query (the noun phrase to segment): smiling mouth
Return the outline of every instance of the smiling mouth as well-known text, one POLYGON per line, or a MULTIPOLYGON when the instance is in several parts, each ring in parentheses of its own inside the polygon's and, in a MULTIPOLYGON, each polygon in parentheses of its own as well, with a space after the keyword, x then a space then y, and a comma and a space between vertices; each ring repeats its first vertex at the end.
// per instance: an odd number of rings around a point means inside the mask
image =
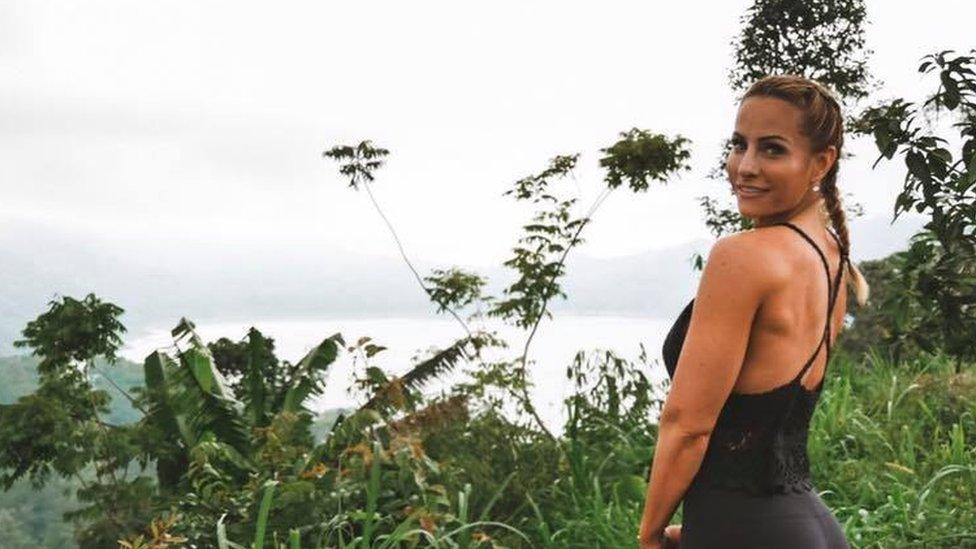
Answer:
POLYGON ((735 185, 736 194, 742 196, 755 196, 763 194, 769 191, 768 189, 746 185, 735 185))

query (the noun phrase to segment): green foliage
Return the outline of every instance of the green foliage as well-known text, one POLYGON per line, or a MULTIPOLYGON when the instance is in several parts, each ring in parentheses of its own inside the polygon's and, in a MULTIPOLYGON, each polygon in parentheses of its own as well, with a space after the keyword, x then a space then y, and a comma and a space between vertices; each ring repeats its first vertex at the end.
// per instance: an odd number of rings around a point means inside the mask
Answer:
MULTIPOLYGON (((101 547, 122 539, 134 547, 148 547, 151 539, 182 539, 195 546, 241 547, 230 540, 250 540, 251 546, 392 547, 401 542, 414 546, 569 547, 613 547, 627 545, 636 534, 656 431, 651 420, 660 412, 662 388, 649 383, 647 357, 643 347, 637 365, 608 352, 578 355, 565 372, 575 389, 565 403, 570 414, 562 436, 551 439, 536 429, 507 420, 493 405, 472 414, 486 384, 507 382, 488 378, 456 386, 449 397, 427 403, 416 390, 464 355, 462 344, 419 363, 402 377, 393 377, 370 365, 367 369, 369 400, 384 406, 364 407, 340 416, 322 445, 311 437, 311 415, 299 404, 321 388, 321 379, 344 345, 339 334, 327 338, 294 366, 284 362, 282 383, 248 371, 278 361, 265 338, 252 328, 246 341, 223 345, 225 364, 217 361, 184 318, 173 332, 181 351, 175 358, 156 352, 145 360, 146 388, 138 400, 149 412, 135 427, 111 432, 115 439, 137 446, 148 461, 170 459, 169 477, 111 478, 132 468, 132 460, 108 459, 112 455, 131 456, 133 448, 109 446, 96 436, 91 464, 100 470, 95 481, 77 493, 88 506, 70 515, 80 522, 82 546, 101 547), (261 389, 270 421, 259 426, 247 407, 255 380, 267 381, 261 389), (241 369, 243 350, 264 358, 241 369), (241 442, 239 424, 248 426, 241 442), (224 377, 222 369, 239 373, 224 377)), ((830 502, 853 540, 866 544, 951 546, 976 538, 967 526, 974 518, 971 489, 949 484, 955 478, 965 485, 975 472, 973 404, 976 388, 970 375, 948 375, 943 360, 890 365, 869 350, 870 370, 843 355, 824 391, 831 408, 815 419, 814 478, 829 489, 830 502), (895 523, 904 513, 933 518, 942 526, 923 528, 922 517, 906 528, 895 523)), ((384 349, 364 337, 350 349, 371 358, 384 349)), ((23 529, 10 520, 12 533, 23 529)))
POLYGON ((323 152, 323 156, 329 157, 341 164, 340 173, 350 178, 350 186, 358 191, 358 185, 362 182, 369 182, 374 180, 373 172, 383 165, 382 159, 390 153, 386 149, 373 147, 370 141, 366 140, 355 146, 342 145, 334 147, 328 151, 323 152))
MULTIPOLYGON (((83 332, 102 311, 122 311, 91 296, 83 315, 74 309, 75 300, 52 304, 52 309, 30 325, 29 340, 44 367, 37 390, 0 409, 0 471, 8 488, 21 477, 29 477, 38 488, 52 479, 52 474, 78 479, 77 498, 85 505, 64 515, 79 523, 78 540, 82 547, 114 546, 117 539, 138 547, 148 544, 163 515, 180 517, 166 527, 195 544, 207 545, 218 517, 233 536, 252 527, 261 483, 274 478, 281 496, 271 525, 310 525, 313 516, 323 516, 342 506, 341 497, 316 497, 318 483, 356 483, 354 472, 345 463, 349 448, 357 448, 379 416, 369 410, 358 411, 330 428, 328 441, 316 449, 307 401, 322 393, 325 375, 344 344, 340 333, 326 338, 297 363, 280 363, 274 355, 272 342, 252 327, 245 342, 234 343, 224 339, 214 344, 219 362, 194 331, 193 323, 183 318, 173 331, 177 357, 156 350, 145 359, 144 372, 145 388, 128 397, 145 414, 136 424, 110 425, 103 420, 110 401, 107 392, 94 389, 90 378, 97 357, 86 344, 112 355, 119 340, 103 330, 124 331, 121 325, 101 321, 99 330, 83 332), (77 344, 67 353, 57 340, 58 334, 69 334, 77 344), (149 465, 155 465, 156 475, 144 474, 149 465), (85 365, 73 365, 71 360, 85 360, 85 365), (375 414, 367 423, 360 419, 375 414)), ((425 361, 405 376, 405 390, 412 400, 415 389, 459 358, 449 353, 425 361)), ((423 491, 422 460, 411 475, 415 491, 423 491)), ((397 476, 403 467, 414 467, 412 459, 396 462, 397 476)))
MULTIPOLYGON (((53 472, 65 476, 74 475, 92 461, 97 428, 93 423, 93 414, 89 397, 96 398, 84 385, 63 380, 55 380, 43 384, 36 393, 19 398, 16 403, 0 407, 0 465, 3 472, 0 476, 4 489, 8 489, 15 482, 23 477, 29 478, 36 486, 41 486, 53 472)), ((104 402, 104 393, 98 393, 97 401, 104 402)))
POLYGON ((145 534, 140 534, 133 536, 126 540, 119 540, 118 543, 122 549, 164 549, 170 547, 182 546, 187 539, 171 534, 170 531, 179 519, 178 515, 171 514, 165 517, 154 519, 150 524, 145 534))
POLYGON ((690 158, 690 151, 685 147, 691 141, 679 135, 672 139, 660 134, 655 134, 633 127, 630 131, 620 133, 621 139, 609 147, 600 150, 606 155, 600 159, 600 166, 606 169, 605 181, 609 189, 613 189, 626 182, 633 192, 645 192, 649 187, 649 180, 655 180, 666 183, 670 177, 683 170, 687 171, 691 169, 687 163, 690 158))
MULTIPOLYGON (((633 192, 645 192, 651 181, 665 182, 680 171, 689 169, 688 139, 680 136, 672 138, 636 128, 621 133, 619 141, 601 150, 600 166, 606 170, 604 181, 607 188, 583 216, 574 216, 572 211, 577 198, 561 198, 555 183, 570 176, 578 161, 580 154, 554 156, 543 171, 520 179, 502 195, 544 206, 536 212, 531 223, 524 225, 525 234, 513 250, 514 257, 503 264, 517 271, 517 280, 503 289, 504 299, 483 295, 484 278, 457 268, 435 270, 433 275, 422 278, 408 259, 398 236, 374 200, 374 204, 389 227, 405 261, 426 293, 438 306, 438 312, 450 312, 468 335, 414 367, 409 375, 389 380, 380 370, 367 368, 366 378, 357 382, 377 394, 365 407, 388 413, 390 404, 412 410, 414 403, 402 393, 404 384, 416 388, 424 381, 454 368, 461 359, 478 362, 479 368, 469 373, 475 378, 474 383, 457 385, 456 390, 487 400, 488 407, 495 407, 501 400, 487 393, 498 390, 513 398, 522 411, 531 416, 540 430, 553 438, 529 399, 526 371, 531 340, 541 320, 552 315, 547 310, 550 299, 559 296, 566 297, 559 282, 570 249, 584 241, 580 235, 603 200, 625 182, 633 192), (502 319, 530 332, 519 358, 487 364, 481 354, 481 348, 508 346, 491 333, 474 332, 454 309, 476 304, 486 308, 485 315, 502 319), (474 349, 470 356, 466 349, 469 345, 474 349)), ((340 163, 340 174, 350 179, 350 187, 358 190, 361 184, 373 198, 368 186, 389 151, 373 147, 368 140, 355 146, 337 145, 322 154, 340 163)), ((367 358, 372 354, 367 346, 367 358)))
POLYGON ((863 0, 755 0, 741 18, 742 32, 733 42, 735 62, 729 73, 729 80, 734 90, 742 90, 761 77, 771 74, 794 74, 814 79, 829 85, 844 99, 859 99, 867 96, 871 81, 867 66, 867 57, 873 52, 865 47, 866 8, 863 0))
POLYGON ((664 385, 651 383, 645 372, 649 371, 648 357, 642 344, 637 363, 627 360, 610 351, 578 352, 565 374, 573 382, 574 392, 565 399, 568 415, 561 444, 560 474, 549 490, 537 493, 535 501, 530 503, 545 539, 542 545, 556 547, 604 547, 625 546, 635 533, 647 488, 645 480, 656 435, 652 419, 659 415, 663 401, 664 385))
MULTIPOLYGON (((522 227, 526 233, 519 241, 521 245, 513 249, 514 256, 503 264, 518 271, 519 279, 503 290, 509 299, 494 302, 486 315, 514 321, 515 325, 526 329, 533 328, 545 316, 552 317, 546 310, 547 302, 556 296, 567 297, 556 280, 564 274, 564 261, 570 249, 584 241, 580 234, 607 193, 597 201, 583 217, 573 218, 570 210, 577 200, 573 198, 562 200, 551 190, 553 182, 570 176, 579 158, 577 154, 556 156, 542 172, 518 180, 513 189, 503 192, 504 196, 512 195, 518 200, 528 200, 535 204, 547 202, 553 206, 552 210, 542 209, 535 214, 533 222, 522 227)), ((680 136, 670 139, 662 135, 635 128, 620 134, 622 139, 600 151, 606 154, 600 159, 600 166, 607 170, 604 179, 609 193, 625 182, 633 192, 646 192, 649 180, 666 181, 680 171, 689 169, 688 162, 690 154, 684 146, 690 141, 680 136)))
POLYGON ((265 387, 270 387, 273 392, 280 392, 288 368, 281 367, 277 358, 274 354, 274 340, 252 327, 243 342, 236 342, 223 337, 207 345, 216 366, 222 375, 230 382, 235 398, 244 403, 246 414, 253 425, 265 425, 270 421, 269 408, 265 387))
MULTIPOLYGON (((62 478, 54 470, 39 487, 38 479, 32 484, 29 477, 13 482, 7 490, 0 492, 0 514, 5 513, 10 517, 9 524, 20 524, 30 540, 29 547, 76 547, 72 524, 64 520, 64 514, 80 508, 75 492, 95 476, 93 469, 89 467, 80 471, 77 476, 62 478)), ((0 389, 0 404, 14 404, 18 398, 33 394, 37 390, 40 377, 36 370, 39 360, 34 357, 0 357, 0 371, 6 381, 0 389)), ((93 378, 93 388, 116 394, 113 384, 120 387, 131 388, 141 383, 141 366, 120 359, 113 365, 108 364, 100 356, 94 360, 96 370, 105 374, 93 378)), ((105 418, 110 424, 120 425, 136 423, 141 415, 126 399, 116 399, 111 402, 105 418)), ((29 433, 43 430, 46 416, 38 416, 42 421, 35 424, 15 423, 10 427, 19 427, 20 432, 29 433)), ((12 540, 20 539, 18 531, 10 530, 10 540, 0 537, 0 547, 18 547, 12 540)), ((31 399, 48 406, 55 408, 53 403, 37 399, 31 399)), ((27 423, 30 419, 24 416, 23 423, 27 423)))
MULTIPOLYGON (((535 204, 548 202, 554 209, 540 209, 533 218, 533 222, 524 226, 525 234, 519 241, 520 245, 513 249, 514 256, 503 264, 517 271, 517 280, 503 290, 506 299, 498 300, 489 296, 490 306, 486 314, 491 317, 499 317, 529 331, 521 356, 510 362, 483 363, 480 371, 473 373, 477 384, 493 386, 504 391, 515 400, 519 407, 533 418, 538 428, 549 437, 554 438, 538 415, 528 395, 529 383, 526 376, 529 347, 541 320, 552 315, 547 310, 550 299, 559 296, 566 298, 558 279, 564 275, 564 265, 569 252, 584 240, 580 235, 606 197, 624 182, 634 193, 647 191, 650 179, 664 182, 682 170, 687 170, 690 155, 685 146, 689 141, 679 135, 673 139, 644 130, 635 128, 620 134, 621 139, 609 147, 601 149, 600 166, 606 169, 604 180, 607 187, 585 214, 574 218, 571 213, 576 198, 561 199, 550 189, 552 181, 563 179, 571 174, 580 155, 560 155, 551 159, 547 168, 540 173, 517 180, 514 189, 504 192, 520 201, 529 200, 535 204)), ((497 399, 488 406, 498 406, 497 399)))
POLYGON ((97 356, 103 356, 114 362, 116 353, 122 343, 121 336, 125 329, 117 318, 125 311, 111 303, 104 303, 92 293, 82 300, 67 297, 49 302, 50 309, 29 323, 23 331, 24 339, 13 342, 16 348, 31 347, 35 356, 42 357, 37 369, 41 375, 55 377, 74 376, 72 369, 80 363, 87 363, 97 356))
MULTIPOLYGON (((698 196, 699 203, 705 214, 705 223, 711 233, 717 238, 725 234, 748 230, 753 228, 753 223, 751 219, 743 216, 735 209, 720 205, 718 201, 706 195, 698 196)), ((693 268, 700 271, 704 269, 705 257, 701 254, 696 252, 693 257, 693 268)))
MULTIPOLYGON (((327 337, 296 364, 285 363, 279 368, 284 374, 268 375, 269 364, 278 364, 271 341, 254 328, 249 330, 246 342, 236 343, 221 339, 216 346, 221 352, 222 362, 218 363, 193 330, 193 324, 184 319, 173 332, 178 342, 185 337, 190 346, 180 352, 177 361, 157 351, 146 359, 147 397, 151 406, 144 425, 147 430, 166 433, 165 442, 146 450, 158 460, 161 495, 171 496, 161 501, 178 509, 184 518, 175 530, 197 544, 213 536, 211 526, 220 518, 224 531, 240 532, 250 527, 262 479, 294 479, 281 482, 282 495, 294 496, 306 490, 301 487, 310 483, 299 476, 306 470, 314 442, 311 432, 312 418, 305 405, 308 399, 321 394, 325 374, 336 359, 344 342, 340 333, 327 337), (232 381, 224 376, 222 370, 237 372, 232 381)), ((300 515, 304 518, 310 510, 306 508, 300 515)))
POLYGON ((123 534, 138 530, 149 521, 153 514, 153 497, 154 488, 152 479, 141 475, 130 481, 107 474, 96 477, 96 482, 85 484, 76 492, 78 500, 89 505, 64 514, 66 519, 79 523, 76 538, 81 548, 96 548, 116 546, 123 534))
POLYGON ((379 368, 369 368, 366 373, 371 376, 366 385, 372 388, 374 396, 363 405, 363 409, 381 409, 388 412, 398 409, 413 411, 421 400, 414 395, 429 382, 448 372, 453 371, 463 360, 472 358, 467 349, 472 340, 465 338, 456 341, 444 349, 437 350, 429 357, 418 362, 405 374, 391 380, 379 368))
MULTIPOLYGON (((844 104, 851 104, 867 96, 873 80, 867 69, 867 59, 873 52, 865 47, 864 30, 866 11, 863 0, 818 0, 801 2, 792 0, 754 0, 740 21, 743 28, 732 44, 734 48, 734 63, 729 72, 729 80, 733 90, 744 91, 757 79, 774 74, 792 74, 814 79, 832 89, 844 104)), ((742 218, 734 201, 723 203, 706 195, 699 197, 707 227, 716 237, 752 228, 752 221, 742 218)), ((726 181, 725 165, 731 146, 731 139, 725 139, 721 153, 709 178, 726 181)), ((860 215, 861 207, 847 199, 845 208, 852 218, 860 215)), ((694 269, 703 270, 705 258, 699 253, 693 255, 694 269)))
POLYGON ((456 267, 445 270, 435 268, 432 275, 424 278, 433 288, 429 293, 432 300, 438 304, 438 313, 450 308, 460 308, 482 298, 481 291, 487 283, 486 279, 474 273, 470 273, 456 267))
POLYGON ((855 123, 858 132, 873 136, 880 155, 874 164, 901 154, 907 169, 903 186, 895 202, 894 218, 911 209, 928 216, 928 221, 920 232, 914 236, 901 266, 906 291, 892 294, 882 308, 905 311, 909 309, 899 302, 910 296, 918 305, 912 308, 911 329, 922 335, 915 342, 929 352, 941 347, 957 359, 957 371, 963 362, 976 359, 976 348, 971 344, 976 337, 976 231, 976 70, 976 49, 971 56, 957 55, 950 51, 926 55, 918 69, 919 73, 938 75, 937 90, 919 106, 900 98, 866 109, 855 123), (954 118, 952 126, 958 133, 959 151, 954 155, 949 139, 936 134, 923 117, 927 108, 938 114, 944 109, 954 118))
POLYGON ((90 345, 112 354, 119 344, 112 337, 89 330, 96 320, 114 331, 113 323, 100 317, 111 309, 102 307, 93 296, 84 303, 68 298, 61 302, 52 302, 50 310, 28 325, 24 332, 27 339, 14 343, 20 346, 31 344, 40 360, 37 367, 41 383, 36 392, 19 398, 14 404, 0 406, 0 440, 5 441, 0 450, 0 480, 5 488, 26 475, 38 486, 44 483, 52 472, 65 476, 74 475, 98 459, 113 460, 113 456, 105 454, 111 441, 106 435, 108 427, 99 420, 99 414, 107 413, 108 395, 104 390, 93 389, 90 376, 95 354, 84 346, 90 345), (58 339, 63 335, 66 339, 65 344, 58 339))
POLYGON ((16 482, 6 491, 0 492, 0 547, 41 547, 62 548, 75 547, 74 532, 71 524, 63 521, 63 514, 78 507, 78 503, 72 494, 78 485, 77 480, 55 478, 42 488, 35 488, 26 479, 16 482))
POLYGON ((324 388, 323 377, 337 357, 340 345, 345 345, 341 334, 337 333, 326 338, 306 354, 290 373, 290 379, 285 391, 281 398, 280 410, 293 413, 308 413, 304 405, 309 398, 319 396, 324 388))
POLYGON ((535 214, 533 222, 523 227, 526 233, 519 241, 523 245, 513 249, 514 257, 504 262, 505 266, 515 269, 520 274, 520 278, 503 290, 510 298, 494 302, 486 315, 514 321, 521 328, 530 328, 545 314, 545 303, 554 296, 567 297, 556 280, 564 273, 563 263, 559 258, 572 246, 583 241, 576 237, 587 219, 570 219, 570 210, 577 199, 560 200, 548 191, 552 180, 566 178, 575 166, 579 155, 567 156, 558 156, 552 159, 548 168, 539 174, 520 179, 513 188, 502 195, 513 195, 520 200, 530 200, 534 203, 546 201, 556 206, 554 211, 541 210, 535 214))
MULTIPOLYGON (((28 478, 35 487, 43 486, 55 474, 61 477, 75 477, 79 482, 78 501, 87 505, 65 515, 87 521, 77 538, 82 547, 102 547, 119 539, 112 534, 146 521, 145 487, 150 480, 140 474, 128 479, 129 465, 139 455, 134 426, 108 424, 103 418, 109 411, 110 398, 107 392, 94 387, 96 357, 102 357, 113 362, 125 329, 117 318, 123 311, 113 304, 103 303, 91 293, 81 301, 68 297, 49 302, 49 309, 27 325, 23 333, 25 339, 15 342, 15 346, 32 348, 39 361, 37 367, 39 384, 35 392, 20 397, 13 404, 0 406, 0 479, 7 490, 17 479, 28 478), (91 483, 82 477, 89 471, 95 475, 91 483)), ((118 386, 113 387, 134 403, 134 398, 118 386)))
MULTIPOLYGON (((0 406, 0 480, 14 490, 72 479, 79 505, 64 514, 77 521, 81 547, 160 547, 183 543, 196 547, 285 547, 619 547, 632 545, 640 518, 664 388, 650 383, 645 349, 636 364, 611 352, 579 353, 565 372, 574 385, 563 433, 555 437, 536 414, 528 392, 529 346, 552 298, 560 296, 565 260, 603 200, 622 184, 639 193, 687 168, 687 141, 633 128, 602 152, 605 190, 585 214, 573 214, 576 198, 563 198, 559 182, 572 174, 580 155, 556 155, 542 172, 518 180, 506 195, 540 206, 506 265, 519 275, 500 301, 482 294, 484 278, 452 267, 422 279, 397 245, 427 296, 462 325, 466 336, 413 361, 406 373, 397 377, 368 362, 387 348, 364 336, 348 348, 340 333, 325 338, 296 363, 277 360, 273 341, 252 327, 241 342, 223 338, 205 345, 186 318, 173 329, 175 355, 154 351, 143 363, 143 388, 126 390, 99 371, 96 360, 114 361, 124 328, 116 318, 123 310, 90 294, 84 301, 65 298, 28 325, 21 342, 39 358, 36 390, 0 406), (365 404, 316 424, 307 403, 324 392, 328 372, 343 350, 363 359, 365 404), (490 333, 470 329, 456 310, 473 304, 530 332, 517 358, 486 362, 481 349, 508 345, 490 333), (467 363, 475 364, 467 379, 436 398, 421 394, 427 383, 467 363), (121 394, 142 417, 128 424, 108 422, 112 394, 121 394), (536 423, 511 420, 503 411, 512 401, 536 423)), ((897 208, 931 212, 933 222, 911 248, 866 269, 884 303, 879 311, 858 311, 849 348, 860 353, 836 357, 811 432, 812 474, 856 546, 953 546, 976 542, 974 382, 971 373, 958 373, 960 362, 973 359, 962 347, 965 335, 947 333, 949 322, 970 334, 971 243, 974 152, 972 59, 937 54, 920 69, 940 68, 940 92, 921 109, 945 108, 960 115, 961 153, 957 161, 942 138, 916 131, 913 106, 901 100, 864 117, 885 158, 904 151, 910 184, 897 208), (895 348, 895 362, 886 361, 876 349, 878 341, 895 348), (946 356, 956 359, 957 373, 948 372, 946 356)), ((736 69, 746 78, 751 67, 793 67, 856 99, 863 90, 862 3, 838 1, 805 3, 757 1, 747 17, 736 69), (839 45, 847 48, 840 57, 815 55, 839 45), (797 35, 808 38, 804 47, 794 45, 797 35)), ((389 151, 366 142, 326 150, 352 188, 368 190, 389 151)), ((24 518, 0 507, 0 540, 13 547, 32 543, 24 518)), ((742 221, 705 198, 710 227, 716 235, 742 221)))
POLYGON ((853 360, 843 352, 832 358, 831 376, 811 426, 809 453, 816 485, 824 494, 824 499, 844 526, 853 547, 961 547, 976 544, 976 442, 976 379, 972 372, 954 373, 950 358, 943 354, 927 355, 899 363, 890 362, 879 353, 871 352, 863 360, 853 360))
POLYGON ((907 252, 900 251, 881 259, 861 262, 858 266, 871 288, 872 298, 866 306, 853 309, 847 313, 852 319, 850 326, 844 330, 839 346, 852 356, 862 357, 871 352, 883 352, 886 359, 896 363, 918 359, 931 335, 917 330, 917 320, 922 314, 919 301, 914 294, 913 272, 905 269, 907 252))
POLYGON ((117 318, 124 310, 110 303, 103 303, 92 293, 81 301, 68 297, 51 301, 48 310, 29 323, 23 332, 24 339, 13 342, 16 347, 31 347, 39 361, 37 365, 39 384, 36 392, 22 396, 13 404, 0 406, 0 472, 0 480, 5 488, 26 475, 38 487, 54 472, 62 476, 73 476, 92 463, 98 473, 109 473, 126 455, 125 442, 109 436, 109 429, 120 431, 125 428, 106 425, 99 416, 108 412, 109 395, 106 391, 94 388, 92 377, 96 357, 102 356, 113 362, 121 341, 120 334, 125 330, 117 318))

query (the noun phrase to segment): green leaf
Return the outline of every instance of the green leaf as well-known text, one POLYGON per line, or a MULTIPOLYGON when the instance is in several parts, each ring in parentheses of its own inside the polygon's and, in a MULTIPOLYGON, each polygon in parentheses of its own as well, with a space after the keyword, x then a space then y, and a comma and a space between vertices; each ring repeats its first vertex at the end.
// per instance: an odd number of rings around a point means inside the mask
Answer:
POLYGON ((211 363, 208 357, 199 350, 191 348, 186 351, 183 355, 185 361, 203 391, 209 393, 214 385, 214 374, 211 363))
POLYGON ((905 157, 905 163, 910 173, 917 179, 923 182, 927 182, 930 178, 930 174, 923 154, 916 150, 910 150, 905 157))
POLYGON ((264 543, 265 533, 275 488, 277 481, 269 480, 264 483, 264 493, 260 505, 257 519, 254 539, 252 545, 253 549, 263 549, 264 543))
POLYGON ((195 328, 195 324, 189 320, 184 317, 180 321, 176 327, 171 330, 172 337, 179 339, 184 334, 192 332, 195 328))
POLYGON ((148 399, 150 403, 150 414, 143 420, 161 429, 171 441, 181 437, 186 448, 194 446, 197 442, 197 437, 188 426, 188 421, 185 415, 178 416, 174 406, 168 380, 178 371, 179 366, 173 359, 164 353, 155 351, 144 360, 144 372, 148 399))
POLYGON ((374 516, 376 513, 380 487, 380 469, 383 449, 379 442, 374 440, 372 450, 372 460, 367 488, 367 496, 366 523, 364 527, 363 539, 364 547, 370 547, 374 528, 375 527, 374 516))
POLYGON ((236 399, 220 373, 216 370, 206 346, 193 334, 190 348, 180 354, 180 366, 167 364, 164 355, 152 354, 146 365, 147 377, 151 379, 154 389, 149 395, 155 404, 168 406, 170 414, 154 415, 148 420, 167 433, 179 432, 187 448, 195 448, 209 438, 226 445, 242 456, 240 461, 244 461, 251 453, 251 438, 249 429, 241 411, 242 406, 236 399))
POLYGON ((624 501, 638 503, 643 501, 646 495, 647 484, 644 478, 640 476, 631 474, 623 477, 616 482, 613 488, 617 497, 624 501))
POLYGON ((874 134, 877 149, 888 158, 892 158, 889 152, 893 154, 893 150, 889 149, 892 143, 892 140, 889 132, 885 131, 884 126, 879 126, 875 129, 874 134))
POLYGON ((226 527, 224 524, 224 520, 226 516, 225 512, 219 519, 217 523, 217 541, 219 549, 246 549, 244 546, 230 541, 227 537, 226 531, 226 527))
POLYGON ((305 411, 304 402, 311 396, 321 394, 323 387, 322 376, 338 356, 339 345, 346 345, 340 333, 336 333, 326 338, 318 345, 308 352, 296 367, 292 377, 288 382, 289 386, 285 394, 281 411, 296 412, 305 411))
POLYGON ((943 101, 946 107, 951 110, 955 109, 959 105, 960 99, 960 94, 956 82, 951 77, 950 73, 947 71, 943 71, 940 76, 942 83, 945 88, 945 91, 943 95, 943 101))
POLYGON ((267 340, 257 329, 251 328, 248 333, 247 358, 247 369, 244 375, 246 392, 243 398, 245 402, 245 412, 252 425, 263 426, 267 424, 267 396, 268 388, 265 382, 264 371, 273 365, 268 364, 269 356, 273 356, 267 340))
POLYGON ((931 155, 936 157, 946 163, 951 163, 953 159, 952 153, 948 150, 943 148, 937 148, 931 151, 931 155))

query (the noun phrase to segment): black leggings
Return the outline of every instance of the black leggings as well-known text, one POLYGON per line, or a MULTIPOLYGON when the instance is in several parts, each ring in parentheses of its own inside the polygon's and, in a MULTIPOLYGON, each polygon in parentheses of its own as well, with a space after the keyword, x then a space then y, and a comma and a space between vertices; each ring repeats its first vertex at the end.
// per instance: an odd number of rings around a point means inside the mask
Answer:
POLYGON ((850 549, 840 524, 815 491, 761 496, 716 488, 694 487, 685 496, 683 503, 681 549, 746 548, 831 549, 850 549))

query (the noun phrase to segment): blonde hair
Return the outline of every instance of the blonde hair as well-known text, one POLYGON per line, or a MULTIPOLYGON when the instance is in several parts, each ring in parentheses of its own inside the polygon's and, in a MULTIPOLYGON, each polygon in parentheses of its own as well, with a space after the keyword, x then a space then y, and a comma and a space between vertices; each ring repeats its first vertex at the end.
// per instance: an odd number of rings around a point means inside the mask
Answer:
POLYGON ((844 121, 839 102, 825 86, 814 80, 795 75, 771 75, 762 78, 753 83, 743 95, 742 100, 754 96, 765 96, 779 98, 799 108, 803 113, 801 131, 810 141, 813 152, 822 152, 832 145, 837 149, 837 159, 819 184, 821 194, 824 200, 824 210, 833 230, 841 244, 841 253, 849 274, 848 285, 853 287, 857 302, 861 307, 867 303, 869 295, 869 285, 860 270, 850 260, 850 244, 845 212, 841 203, 837 183, 840 156, 844 141, 844 121))

